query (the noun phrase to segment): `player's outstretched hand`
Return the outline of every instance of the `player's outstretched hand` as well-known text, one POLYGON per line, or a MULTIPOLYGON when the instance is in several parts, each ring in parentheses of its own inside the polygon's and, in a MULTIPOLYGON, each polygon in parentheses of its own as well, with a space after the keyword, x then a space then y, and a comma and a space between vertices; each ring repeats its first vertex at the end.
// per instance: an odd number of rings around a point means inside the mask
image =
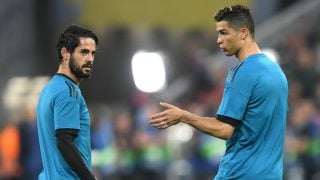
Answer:
POLYGON ((149 121, 152 126, 157 128, 160 129, 165 129, 180 122, 181 118, 182 118, 183 110, 173 105, 166 103, 161 102, 160 105, 165 108, 166 108, 164 111, 157 113, 151 116, 150 121, 149 121))

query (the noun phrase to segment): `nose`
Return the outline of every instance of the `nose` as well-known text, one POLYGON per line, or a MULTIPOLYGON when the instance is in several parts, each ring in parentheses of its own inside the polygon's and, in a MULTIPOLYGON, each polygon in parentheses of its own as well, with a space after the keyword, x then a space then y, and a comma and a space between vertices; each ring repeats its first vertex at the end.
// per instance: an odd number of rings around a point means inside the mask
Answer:
POLYGON ((93 62, 94 60, 94 54, 90 53, 89 52, 88 61, 93 62))
POLYGON ((221 45, 220 44, 222 43, 222 39, 220 35, 218 35, 217 42, 217 44, 221 45))

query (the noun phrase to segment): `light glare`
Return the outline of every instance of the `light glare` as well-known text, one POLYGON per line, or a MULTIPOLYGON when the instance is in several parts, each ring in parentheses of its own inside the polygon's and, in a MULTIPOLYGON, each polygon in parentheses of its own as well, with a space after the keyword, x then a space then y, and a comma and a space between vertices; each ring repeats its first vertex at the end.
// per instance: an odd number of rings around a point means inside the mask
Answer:
POLYGON ((132 61, 132 69, 133 77, 136 87, 140 90, 146 92, 155 92, 160 90, 164 87, 165 83, 165 69, 162 56, 159 53, 155 52, 138 52, 133 56, 132 61))
POLYGON ((278 63, 279 56, 277 52, 275 50, 268 48, 264 49, 262 49, 262 52, 273 61, 277 63, 278 63))

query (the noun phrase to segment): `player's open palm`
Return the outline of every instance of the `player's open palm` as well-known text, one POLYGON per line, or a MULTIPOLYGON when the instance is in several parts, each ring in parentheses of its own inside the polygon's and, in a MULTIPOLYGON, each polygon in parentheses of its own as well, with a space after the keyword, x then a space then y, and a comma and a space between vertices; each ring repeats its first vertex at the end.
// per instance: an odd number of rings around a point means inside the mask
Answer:
POLYGON ((157 113, 151 116, 150 121, 149 121, 151 125, 159 129, 164 129, 176 124, 179 122, 180 122, 182 116, 183 110, 173 105, 166 103, 162 103, 161 101, 160 105, 167 109, 164 110, 164 111, 157 113))

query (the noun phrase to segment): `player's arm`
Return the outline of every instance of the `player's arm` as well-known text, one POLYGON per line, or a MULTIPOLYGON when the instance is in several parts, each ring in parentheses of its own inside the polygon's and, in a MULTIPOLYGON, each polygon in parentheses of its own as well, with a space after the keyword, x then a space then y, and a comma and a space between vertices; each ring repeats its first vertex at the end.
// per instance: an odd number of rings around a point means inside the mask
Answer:
POLYGON ((217 116, 216 118, 212 117, 204 117, 198 116, 187 111, 183 110, 182 115, 181 122, 182 122, 186 123, 203 132, 216 137, 226 140, 230 138, 234 130, 234 129, 237 125, 237 121, 227 117, 222 118, 221 116, 217 116))
POLYGON ((150 121, 151 125, 160 129, 166 128, 178 123, 178 122, 182 122, 186 123, 203 132, 216 137, 224 139, 229 139, 233 133, 234 129, 238 125, 238 121, 231 118, 226 117, 222 116, 217 116, 217 118, 211 117, 202 117, 191 113, 185 110, 183 110, 173 105, 165 103, 160 103, 163 107, 168 108, 164 111, 156 114, 152 116, 150 121))
POLYGON ((57 129, 55 132, 56 137, 57 141, 57 146, 60 152, 67 163, 70 167, 80 178, 80 179, 93 180, 95 179, 94 175, 92 174, 85 164, 81 156, 79 151, 76 146, 74 142, 74 140, 78 135, 78 130, 76 129, 57 129))

